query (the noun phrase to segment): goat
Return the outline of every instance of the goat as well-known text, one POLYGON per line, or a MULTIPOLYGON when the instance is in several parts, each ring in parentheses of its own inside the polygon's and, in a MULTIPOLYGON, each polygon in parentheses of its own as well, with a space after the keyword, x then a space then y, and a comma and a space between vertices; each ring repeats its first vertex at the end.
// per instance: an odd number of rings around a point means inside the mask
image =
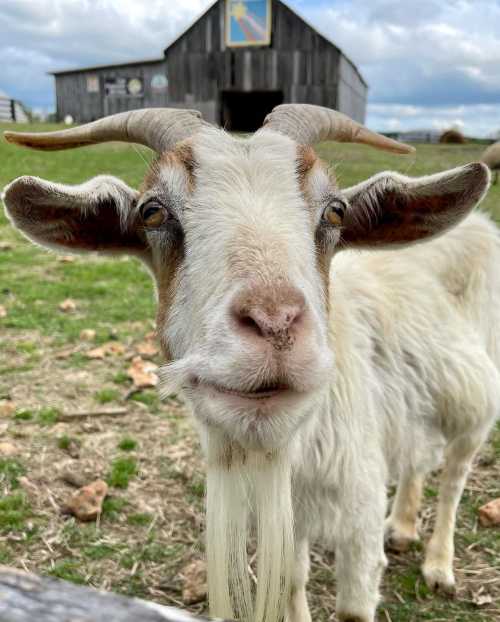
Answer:
POLYGON ((76 128, 45 134, 6 133, 7 141, 39 149, 62 149, 115 140, 146 144, 158 153, 139 193, 112 176, 100 176, 74 187, 26 176, 16 179, 5 189, 4 200, 10 221, 34 242, 65 252, 129 253, 143 260, 155 279, 158 301, 157 326, 166 363, 161 372, 161 391, 181 390, 195 415, 207 461, 207 551, 211 613, 245 620, 309 622, 306 592, 310 541, 320 541, 335 548, 338 620, 373 622, 379 597, 379 585, 385 564, 384 535, 400 549, 417 539, 416 521, 425 474, 445 456, 435 528, 423 564, 424 579, 432 589, 453 590, 453 538, 455 515, 469 466, 497 416, 500 400, 499 355, 500 237, 487 215, 468 214, 488 190, 489 171, 479 162, 417 180, 387 171, 343 191, 311 147, 322 139, 357 142, 399 153, 411 153, 411 148, 374 133, 337 112, 311 105, 285 105, 277 107, 253 136, 239 139, 205 123, 195 111, 159 109, 122 113, 76 128), (256 529, 258 582, 255 594, 248 576, 246 542, 253 525, 256 529), (396 477, 400 484, 388 519, 386 485, 396 477))

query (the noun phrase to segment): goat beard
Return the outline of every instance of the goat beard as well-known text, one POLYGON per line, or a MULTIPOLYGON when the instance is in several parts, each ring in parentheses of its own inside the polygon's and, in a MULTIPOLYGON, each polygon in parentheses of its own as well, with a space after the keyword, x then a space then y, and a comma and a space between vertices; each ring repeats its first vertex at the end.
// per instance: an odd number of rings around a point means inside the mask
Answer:
POLYGON ((266 453, 246 450, 215 431, 209 430, 207 434, 207 455, 208 459, 206 532, 207 544, 208 587, 211 615, 228 619, 238 619, 248 622, 274 622, 283 618, 289 594, 294 560, 293 515, 291 492, 291 464, 286 449, 266 453), (247 545, 252 526, 255 530, 257 545, 257 585, 254 591, 250 578, 247 545))

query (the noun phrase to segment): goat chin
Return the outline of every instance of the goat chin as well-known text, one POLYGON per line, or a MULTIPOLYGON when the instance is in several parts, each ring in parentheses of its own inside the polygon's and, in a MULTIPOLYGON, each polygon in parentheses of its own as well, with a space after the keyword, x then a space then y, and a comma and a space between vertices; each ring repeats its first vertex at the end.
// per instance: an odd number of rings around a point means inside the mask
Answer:
POLYGON ((249 622, 274 622, 283 618, 286 602, 288 598, 293 564, 293 514, 291 494, 291 465, 286 448, 267 453, 245 450, 216 431, 207 429, 207 525, 206 530, 209 598, 211 615, 228 619, 234 618, 249 622), (257 587, 253 589, 248 570, 247 541, 254 527, 257 543, 257 587))

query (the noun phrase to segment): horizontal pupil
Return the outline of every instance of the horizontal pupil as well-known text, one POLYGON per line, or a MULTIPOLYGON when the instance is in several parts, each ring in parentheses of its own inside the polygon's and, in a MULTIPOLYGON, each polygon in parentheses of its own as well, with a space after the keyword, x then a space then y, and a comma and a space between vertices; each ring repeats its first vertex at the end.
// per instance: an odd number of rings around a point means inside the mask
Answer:
POLYGON ((160 208, 158 207, 149 207, 144 210, 143 215, 144 220, 148 220, 149 218, 153 216, 158 212, 160 208))

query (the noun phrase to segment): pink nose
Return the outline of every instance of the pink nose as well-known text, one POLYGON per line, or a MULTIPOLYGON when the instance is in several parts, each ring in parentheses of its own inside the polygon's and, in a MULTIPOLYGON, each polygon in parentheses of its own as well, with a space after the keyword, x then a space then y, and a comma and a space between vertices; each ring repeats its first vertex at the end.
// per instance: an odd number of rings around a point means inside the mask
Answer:
POLYGON ((268 341, 278 350, 291 349, 299 332, 306 307, 305 298, 301 291, 290 286, 281 286, 275 288, 269 287, 258 287, 240 293, 233 302, 231 310, 239 334, 268 341))

